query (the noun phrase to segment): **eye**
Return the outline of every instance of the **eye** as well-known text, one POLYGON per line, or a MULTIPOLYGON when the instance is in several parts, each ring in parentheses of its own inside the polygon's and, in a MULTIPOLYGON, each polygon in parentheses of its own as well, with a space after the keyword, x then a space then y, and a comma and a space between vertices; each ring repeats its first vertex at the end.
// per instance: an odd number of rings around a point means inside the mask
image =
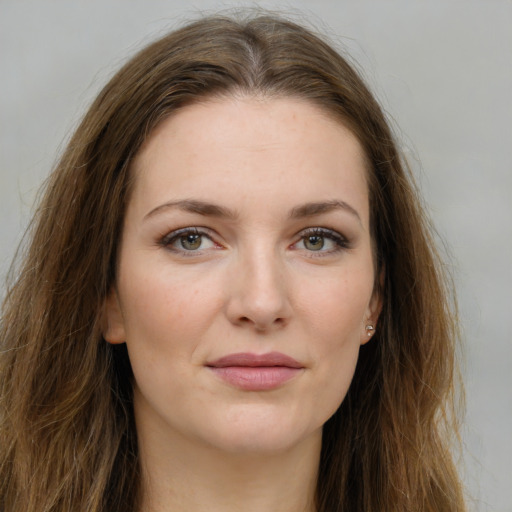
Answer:
POLYGON ((181 247, 186 250, 198 250, 203 243, 203 235, 195 233, 189 233, 191 234, 184 235, 178 238, 178 241, 181 247))
POLYGON ((303 238, 303 243, 306 249, 313 251, 319 251, 323 249, 325 245, 326 240, 324 236, 315 235, 311 235, 303 238))
POLYGON ((291 248, 324 254, 334 253, 349 247, 349 243, 345 237, 333 230, 325 228, 311 228, 300 233, 300 240, 293 245, 291 248))
POLYGON ((198 252, 209 249, 214 248, 218 246, 207 233, 194 227, 195 228, 184 228, 170 233, 163 237, 159 244, 170 250, 177 252, 185 253, 198 252))

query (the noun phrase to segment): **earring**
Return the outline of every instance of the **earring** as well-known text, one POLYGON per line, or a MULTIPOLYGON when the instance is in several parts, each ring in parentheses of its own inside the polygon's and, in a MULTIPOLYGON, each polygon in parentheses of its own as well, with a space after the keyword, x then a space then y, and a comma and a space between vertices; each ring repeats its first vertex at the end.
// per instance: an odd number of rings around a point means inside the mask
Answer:
POLYGON ((374 334, 375 330, 374 326, 371 324, 369 324, 365 327, 368 337, 370 337, 374 334))

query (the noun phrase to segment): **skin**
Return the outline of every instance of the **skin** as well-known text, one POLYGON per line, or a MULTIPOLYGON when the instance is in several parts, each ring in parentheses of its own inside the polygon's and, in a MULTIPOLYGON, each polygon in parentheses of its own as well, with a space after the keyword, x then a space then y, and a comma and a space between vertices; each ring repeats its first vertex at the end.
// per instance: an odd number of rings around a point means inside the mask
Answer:
POLYGON ((111 343, 126 343, 134 373, 134 404, 144 478, 144 511, 158 512, 177 510, 265 510, 284 511, 313 510, 322 426, 343 401, 354 372, 360 345, 368 341, 367 324, 376 324, 381 305, 374 291, 375 280, 369 224, 369 205, 364 154, 355 136, 342 124, 308 102, 292 98, 268 99, 242 97, 214 99, 186 107, 157 126, 132 164, 136 179, 126 214, 119 257, 116 286, 106 302, 105 339, 111 343), (275 350, 299 361, 302 368, 289 380, 273 389, 260 391, 246 390, 222 380, 207 364, 231 353, 266 354, 275 350), (324 207, 303 207, 318 202, 324 207), (182 228, 198 228, 184 234, 182 228))

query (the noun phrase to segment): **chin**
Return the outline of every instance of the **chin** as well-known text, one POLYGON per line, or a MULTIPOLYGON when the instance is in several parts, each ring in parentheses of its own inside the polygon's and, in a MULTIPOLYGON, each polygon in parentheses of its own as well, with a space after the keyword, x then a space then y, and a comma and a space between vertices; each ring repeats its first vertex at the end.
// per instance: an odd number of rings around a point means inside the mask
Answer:
POLYGON ((308 424, 303 415, 284 414, 268 408, 254 407, 250 411, 250 407, 245 407, 226 415, 221 422, 210 421, 210 429, 202 434, 209 445, 227 453, 245 455, 269 455, 287 451, 300 444, 314 440, 321 440, 322 423, 315 425, 308 424))
MULTIPOLYGON (((257 431, 231 432, 229 436, 216 436, 211 441, 211 445, 223 452, 231 455, 254 456, 262 455, 269 456, 286 452, 303 443, 310 438, 314 437, 312 434, 300 436, 296 436, 292 434, 285 434, 277 435, 273 432, 268 432, 264 433, 260 430, 257 431)), ((320 430, 320 439, 321 437, 321 428, 320 430)))

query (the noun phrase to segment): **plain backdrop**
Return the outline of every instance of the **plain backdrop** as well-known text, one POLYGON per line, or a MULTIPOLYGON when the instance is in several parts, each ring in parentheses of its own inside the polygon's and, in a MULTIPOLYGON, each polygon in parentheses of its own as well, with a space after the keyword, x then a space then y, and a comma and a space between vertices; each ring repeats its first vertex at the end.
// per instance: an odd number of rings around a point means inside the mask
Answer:
MULTIPOLYGON (((277 1, 248 4, 288 12, 313 24, 354 57, 389 116, 423 190, 431 214, 449 253, 448 263, 454 272, 458 289, 465 343, 464 373, 468 405, 464 431, 465 454, 464 477, 471 497, 470 510, 512 512, 512 269, 512 2, 508 0, 402 0, 390 1, 308 0, 284 2, 277 1)), ((0 277, 4 277, 31 212, 36 192, 89 102, 115 70, 139 47, 201 12, 211 12, 248 3, 199 0, 188 3, 177 0, 90 0, 84 1, 0 0, 0 277)))

